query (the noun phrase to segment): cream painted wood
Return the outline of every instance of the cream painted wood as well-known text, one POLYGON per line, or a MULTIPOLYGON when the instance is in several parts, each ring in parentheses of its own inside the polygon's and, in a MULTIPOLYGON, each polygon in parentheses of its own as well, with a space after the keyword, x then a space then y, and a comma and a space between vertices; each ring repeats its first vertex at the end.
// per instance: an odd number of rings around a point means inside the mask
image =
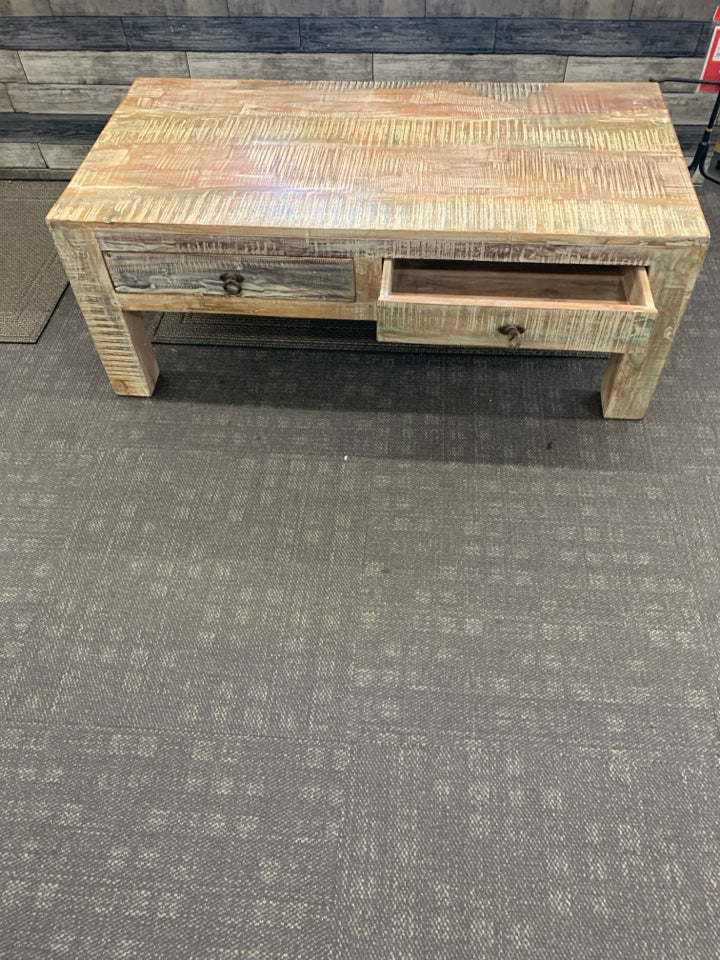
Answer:
MULTIPOLYGON (((710 240, 660 89, 649 83, 440 83, 424 84, 174 79, 137 80, 48 217, 60 239, 90 327, 116 389, 147 395, 153 369, 146 343, 132 355, 138 328, 132 318, 142 309, 217 310, 295 316, 375 318, 392 307, 396 314, 435 316, 437 342, 449 342, 443 317, 457 320, 461 309, 473 337, 480 336, 482 304, 456 304, 445 289, 432 304, 378 304, 383 259, 478 260, 522 264, 575 264, 580 275, 590 263, 646 267, 658 315, 653 325, 649 303, 602 305, 560 306, 552 318, 546 305, 504 305, 504 317, 519 318, 521 309, 536 310, 538 343, 560 349, 611 349, 613 356, 602 392, 605 416, 643 417, 710 240), (246 299, 166 290, 122 294, 113 289, 102 251, 166 257, 239 254, 258 257, 353 258, 356 301, 251 296, 246 299)), ((635 299, 641 274, 618 287, 635 299)))

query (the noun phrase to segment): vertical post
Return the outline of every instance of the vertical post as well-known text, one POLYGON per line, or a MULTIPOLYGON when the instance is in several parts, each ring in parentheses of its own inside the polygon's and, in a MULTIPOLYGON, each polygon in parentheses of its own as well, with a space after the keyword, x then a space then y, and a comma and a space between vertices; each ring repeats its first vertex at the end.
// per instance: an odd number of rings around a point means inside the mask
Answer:
POLYGON ((115 392, 122 395, 151 396, 159 374, 159 368, 140 312, 122 310, 119 304, 95 235, 89 227, 56 222, 49 224, 57 249, 101 360, 115 392))
POLYGON ((603 413, 606 418, 631 419, 644 418, 672 346, 707 251, 707 246, 696 244, 681 248, 666 247, 654 251, 650 268, 650 282, 658 314, 648 344, 642 353, 612 354, 601 387, 603 413))

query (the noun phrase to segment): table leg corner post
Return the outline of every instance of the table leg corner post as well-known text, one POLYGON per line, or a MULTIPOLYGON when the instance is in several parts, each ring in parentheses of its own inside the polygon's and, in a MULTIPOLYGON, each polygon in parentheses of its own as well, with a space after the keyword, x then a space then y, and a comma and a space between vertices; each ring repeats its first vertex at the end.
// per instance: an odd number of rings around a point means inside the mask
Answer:
POLYGON ((673 344, 706 254, 707 246, 691 245, 682 250, 658 249, 654 253, 650 277, 655 301, 658 312, 650 338, 644 351, 639 353, 611 354, 601 388, 603 416, 608 419, 644 419, 673 344))
POLYGON ((76 298, 115 394, 145 397, 152 396, 159 374, 159 367, 141 313, 124 310, 119 303, 105 265, 103 255, 93 231, 86 226, 51 224, 54 241, 76 298))

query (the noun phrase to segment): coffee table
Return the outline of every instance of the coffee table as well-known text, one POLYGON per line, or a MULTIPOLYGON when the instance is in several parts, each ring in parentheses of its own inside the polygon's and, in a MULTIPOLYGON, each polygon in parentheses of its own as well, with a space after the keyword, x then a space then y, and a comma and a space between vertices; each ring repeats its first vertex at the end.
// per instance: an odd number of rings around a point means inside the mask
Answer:
POLYGON ((600 352, 611 355, 600 393, 605 417, 639 419, 645 415, 704 258, 710 237, 659 87, 650 83, 562 84, 520 83, 409 84, 173 79, 137 79, 47 218, 55 242, 113 388, 119 394, 151 396, 159 369, 143 323, 142 311, 193 311, 299 317, 363 319, 376 323, 380 341, 600 352))

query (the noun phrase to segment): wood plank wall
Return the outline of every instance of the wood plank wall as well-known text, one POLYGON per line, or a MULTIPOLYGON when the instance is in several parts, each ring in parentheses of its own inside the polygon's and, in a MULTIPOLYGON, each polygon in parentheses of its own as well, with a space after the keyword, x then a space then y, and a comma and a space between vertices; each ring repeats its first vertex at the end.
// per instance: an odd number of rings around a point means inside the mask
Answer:
MULTIPOLYGON (((0 0, 0 174, 25 169, 42 176, 74 170, 135 77, 152 75, 410 81, 449 80, 638 80, 676 75, 698 77, 709 42, 711 20, 719 0, 0 0)), ((682 128, 706 124, 714 97, 680 86, 665 88, 674 121, 682 128)))

